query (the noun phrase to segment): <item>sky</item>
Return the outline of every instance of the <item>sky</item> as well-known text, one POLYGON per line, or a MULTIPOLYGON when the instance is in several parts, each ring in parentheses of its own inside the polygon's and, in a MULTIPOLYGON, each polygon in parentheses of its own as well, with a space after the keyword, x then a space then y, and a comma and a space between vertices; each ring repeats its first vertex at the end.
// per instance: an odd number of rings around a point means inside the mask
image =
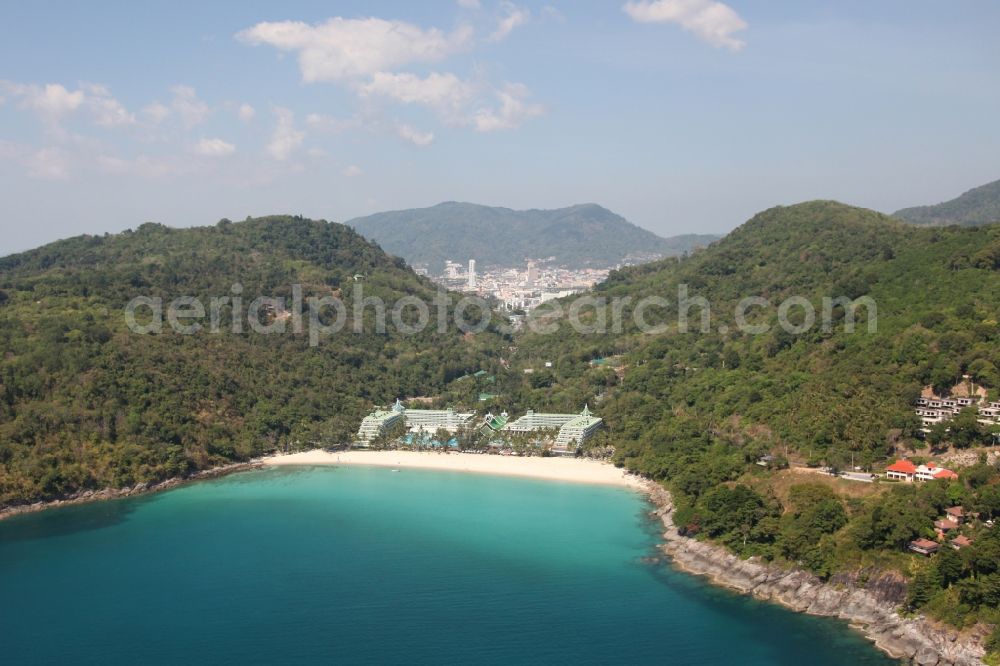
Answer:
POLYGON ((596 202, 661 235, 728 232, 762 209, 820 197, 886 211, 953 198, 967 189, 1000 178, 1000 3, 993 0, 838 0, 745 0, 511 1, 475 0, 326 2, 15 2, 4 0, 0 36, 0 256, 82 233, 117 232, 150 221, 183 227, 281 212, 342 222, 359 215, 455 200, 518 208, 551 208, 596 202))

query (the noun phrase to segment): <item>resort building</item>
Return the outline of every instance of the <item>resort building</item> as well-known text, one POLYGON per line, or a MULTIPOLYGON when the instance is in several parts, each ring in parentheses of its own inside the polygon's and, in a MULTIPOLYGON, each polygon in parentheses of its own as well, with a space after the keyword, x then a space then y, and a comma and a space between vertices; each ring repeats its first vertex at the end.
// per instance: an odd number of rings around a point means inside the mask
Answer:
POLYGON ((393 409, 388 410, 380 409, 376 409, 363 419, 357 434, 357 442, 360 446, 367 447, 374 439, 385 434, 395 425, 403 421, 403 414, 393 409))
POLYGON ((454 433, 471 422, 476 413, 472 412, 456 412, 452 407, 442 410, 412 409, 406 407, 397 399, 390 411, 402 417, 408 431, 432 434, 442 429, 450 433, 454 433))
POLYGON ((529 409, 524 415, 507 425, 505 429, 514 432, 531 432, 548 429, 559 429, 576 416, 575 414, 553 413, 542 413, 529 409))
POLYGON ((592 415, 586 405, 582 413, 564 424, 560 430, 555 443, 555 449, 564 448, 569 449, 579 446, 593 435, 597 430, 601 428, 603 423, 602 419, 592 415))
POLYGON ((499 432, 501 430, 506 426, 509 420, 509 416, 506 411, 498 415, 495 415, 490 412, 486 414, 486 415, 479 431, 487 434, 499 432))
POLYGON ((576 446, 580 446, 603 426, 603 420, 593 415, 586 405, 580 414, 550 413, 542 413, 528 410, 526 414, 515 421, 506 425, 505 430, 513 432, 534 432, 549 429, 557 429, 558 433, 554 445, 555 451, 566 451, 576 446))
POLYGON ((475 414, 471 412, 465 413, 455 411, 450 407, 444 410, 406 409, 398 399, 390 409, 377 409, 363 419, 357 435, 358 444, 366 446, 377 437, 386 433, 396 424, 402 422, 410 432, 431 435, 442 429, 450 433, 454 433, 471 422, 475 414))

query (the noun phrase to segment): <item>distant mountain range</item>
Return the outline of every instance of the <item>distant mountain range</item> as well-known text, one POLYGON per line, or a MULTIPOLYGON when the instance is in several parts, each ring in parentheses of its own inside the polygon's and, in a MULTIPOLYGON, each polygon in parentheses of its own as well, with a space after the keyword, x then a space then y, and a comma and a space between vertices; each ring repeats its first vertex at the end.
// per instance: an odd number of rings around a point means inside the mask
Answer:
POLYGON ((552 210, 516 210, 458 202, 446 202, 427 208, 383 212, 345 222, 390 253, 402 257, 412 265, 427 264, 431 272, 440 272, 446 260, 463 261, 474 258, 480 267, 521 265, 526 259, 545 259, 553 256, 556 264, 607 267, 630 261, 642 261, 683 254, 718 239, 715 235, 693 234, 663 238, 596 204, 583 204, 552 210))
POLYGON ((960 225, 975 226, 1000 222, 1000 180, 970 190, 955 199, 934 205, 912 207, 897 211, 894 216, 912 224, 934 226, 960 225))

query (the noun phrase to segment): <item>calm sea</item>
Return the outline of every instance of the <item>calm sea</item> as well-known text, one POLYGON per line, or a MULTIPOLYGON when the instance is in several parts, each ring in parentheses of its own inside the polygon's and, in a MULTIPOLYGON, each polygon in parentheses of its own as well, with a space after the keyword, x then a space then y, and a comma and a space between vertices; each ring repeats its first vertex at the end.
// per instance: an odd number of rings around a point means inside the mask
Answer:
POLYGON ((893 664, 841 622, 805 616, 719 590, 654 560, 657 533, 641 497, 624 489, 446 472, 326 467, 252 471, 147 497, 59 509, 0 522, 0 662, 97 664, 272 663, 514 663, 822 665, 893 664))

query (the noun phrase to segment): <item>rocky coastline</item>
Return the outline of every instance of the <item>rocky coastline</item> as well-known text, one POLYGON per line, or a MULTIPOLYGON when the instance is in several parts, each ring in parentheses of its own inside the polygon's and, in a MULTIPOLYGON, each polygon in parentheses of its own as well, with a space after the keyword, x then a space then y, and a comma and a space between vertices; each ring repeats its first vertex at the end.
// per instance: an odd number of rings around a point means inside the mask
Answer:
POLYGON ((793 610, 814 615, 845 619, 891 657, 922 666, 978 666, 984 663, 983 632, 974 630, 961 632, 934 622, 922 616, 905 618, 897 611, 907 592, 906 580, 894 573, 883 573, 863 579, 856 574, 835 576, 826 583, 807 571, 781 568, 753 558, 743 560, 721 547, 680 535, 672 520, 673 507, 670 494, 657 484, 650 482, 647 486, 648 496, 655 507, 654 514, 664 525, 662 551, 679 570, 709 578, 713 583, 762 600, 775 602, 793 610))
POLYGON ((214 478, 236 472, 262 467, 263 463, 257 460, 246 462, 234 463, 199 471, 184 477, 173 477, 157 483, 142 483, 121 488, 107 488, 100 490, 88 490, 76 492, 61 498, 48 501, 40 501, 28 504, 13 505, 0 508, 0 521, 21 514, 32 513, 55 507, 73 505, 154 493, 170 489, 192 481, 214 478))

